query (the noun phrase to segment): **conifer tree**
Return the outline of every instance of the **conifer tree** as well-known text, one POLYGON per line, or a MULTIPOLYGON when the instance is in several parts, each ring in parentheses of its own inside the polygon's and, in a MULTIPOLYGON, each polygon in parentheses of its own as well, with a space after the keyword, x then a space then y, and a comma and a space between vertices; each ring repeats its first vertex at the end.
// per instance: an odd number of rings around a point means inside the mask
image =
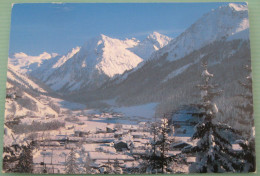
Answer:
POLYGON ((19 161, 15 169, 15 172, 22 173, 33 173, 33 162, 32 149, 32 145, 30 144, 28 145, 24 145, 22 146, 22 150, 19 157, 19 161))
POLYGON ((89 156, 88 154, 87 157, 86 156, 83 166, 85 175, 86 174, 91 174, 92 172, 90 171, 92 171, 91 167, 92 161, 90 157, 89 156))
POLYGON ((202 121, 196 125, 196 129, 192 139, 198 139, 197 145, 191 149, 192 152, 196 152, 196 160, 195 166, 190 167, 190 172, 210 172, 208 173, 217 172, 240 172, 242 162, 235 153, 233 153, 232 147, 229 141, 226 137, 229 132, 234 132, 234 130, 228 125, 215 122, 215 119, 218 112, 219 111, 217 105, 213 101, 215 97, 221 94, 221 91, 217 90, 218 86, 210 81, 214 74, 210 74, 207 69, 207 63, 202 63, 203 68, 202 77, 203 83, 197 86, 201 91, 201 101, 198 105, 201 111, 202 117, 202 121))
POLYGON ((104 174, 114 174, 114 167, 111 162, 109 158, 108 161, 106 165, 106 171, 105 169, 104 174))
POLYGON ((239 84, 244 88, 244 92, 239 95, 241 97, 243 101, 237 106, 236 106, 239 111, 238 114, 238 119, 239 127, 240 127, 243 138, 243 139, 238 142, 241 147, 243 148, 242 152, 240 152, 242 159, 244 159, 243 170, 243 172, 253 172, 256 170, 255 151, 255 140, 254 129, 253 108, 253 104, 252 83, 252 77, 251 75, 252 71, 250 66, 246 64, 245 68, 248 73, 248 75, 244 81, 239 81, 239 84))
POLYGON ((168 134, 170 131, 170 129, 168 125, 168 120, 164 115, 164 118, 159 122, 154 122, 151 127, 151 133, 153 137, 151 139, 149 144, 148 145, 147 149, 146 154, 143 158, 144 160, 143 165, 145 162, 147 166, 146 168, 146 172, 149 173, 165 173, 168 165, 172 160, 172 158, 168 156, 168 152, 171 141, 169 138, 168 134))
POLYGON ((131 174, 135 174, 142 173, 140 170, 140 168, 136 167, 134 162, 133 161, 130 171, 131 174))
POLYGON ((161 123, 158 129, 159 134, 157 143, 160 151, 160 157, 161 163, 160 161, 161 172, 164 173, 166 172, 166 170, 168 163, 169 163, 167 154, 170 146, 170 142, 168 134, 170 130, 169 126, 168 125, 168 120, 165 116, 161 121, 161 123))
POLYGON ((117 174, 123 174, 123 171, 121 167, 120 166, 119 161, 116 157, 116 160, 114 162, 114 173, 117 174))
POLYGON ((238 114, 238 120, 239 126, 243 128, 243 135, 244 137, 249 139, 253 137, 254 136, 253 132, 254 134, 253 128, 254 128, 253 109, 253 101, 252 88, 252 84, 251 67, 248 65, 246 65, 245 68, 248 73, 248 75, 246 78, 244 82, 240 81, 239 80, 239 84, 243 87, 245 91, 238 96, 244 100, 237 106, 236 106, 239 111, 238 114))
POLYGON ((67 174, 77 174, 79 170, 78 165, 76 162, 76 154, 74 149, 72 148, 67 158, 65 165, 65 170, 67 174))

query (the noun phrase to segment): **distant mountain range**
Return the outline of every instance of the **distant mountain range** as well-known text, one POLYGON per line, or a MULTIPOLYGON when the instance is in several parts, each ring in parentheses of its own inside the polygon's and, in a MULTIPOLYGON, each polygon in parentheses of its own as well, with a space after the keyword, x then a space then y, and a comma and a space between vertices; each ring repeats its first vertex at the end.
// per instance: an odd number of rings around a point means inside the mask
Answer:
POLYGON ((141 62, 147 59, 156 51, 166 45, 172 39, 159 33, 155 32, 142 41, 139 41, 133 38, 133 39, 120 40, 111 38, 102 34, 99 36, 88 41, 81 47, 73 48, 66 56, 59 56, 56 54, 52 54, 44 53, 38 56, 28 56, 24 53, 18 53, 9 59, 9 63, 16 66, 24 73, 26 72, 42 81, 56 91, 72 91, 84 88, 91 89, 99 87, 103 83, 116 75, 119 75, 137 66, 141 62))
POLYGON ((44 84, 53 91, 58 93, 68 99, 75 101, 86 103, 94 102, 109 99, 116 99, 117 104, 124 105, 142 104, 150 102, 159 102, 158 111, 167 111, 186 103, 190 103, 194 98, 195 85, 200 81, 200 62, 208 59, 210 71, 215 75, 215 81, 221 85, 225 92, 224 97, 229 100, 225 103, 232 102, 235 95, 240 91, 236 82, 246 76, 242 68, 250 59, 248 8, 244 5, 230 3, 229 5, 223 6, 211 11, 204 15, 176 38, 172 39, 159 33, 155 32, 142 41, 138 41, 136 38, 122 40, 111 38, 105 35, 101 35, 86 42, 83 46, 74 48, 68 54, 61 56, 54 53, 52 54, 44 53, 38 56, 28 56, 23 53, 18 53, 9 58, 9 63, 18 72, 26 73, 44 84))

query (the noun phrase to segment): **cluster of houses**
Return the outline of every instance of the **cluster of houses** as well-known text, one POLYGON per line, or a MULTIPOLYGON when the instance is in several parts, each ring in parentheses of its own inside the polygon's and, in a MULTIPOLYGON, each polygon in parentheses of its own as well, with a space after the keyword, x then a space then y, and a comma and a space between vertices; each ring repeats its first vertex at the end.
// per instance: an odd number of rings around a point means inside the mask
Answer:
MULTIPOLYGON (((55 136, 50 136, 45 139, 38 138, 37 144, 40 149, 67 150, 76 149, 84 151, 93 162, 92 169, 102 168, 102 166, 106 167, 108 162, 113 164, 115 161, 119 162, 120 168, 125 171, 133 169, 133 164, 137 166, 139 164, 135 162, 135 157, 144 155, 146 151, 146 147, 149 142, 151 137, 151 133, 149 131, 149 122, 141 122, 137 125, 126 125, 122 124, 118 125, 109 125, 104 129, 96 128, 95 132, 91 131, 83 125, 71 125, 66 127, 66 131, 72 131, 68 134, 58 134, 55 136)), ((186 147, 191 147, 193 143, 181 140, 181 139, 188 139, 172 135, 171 138, 178 138, 175 143, 168 152, 169 155, 175 155, 181 153, 182 149, 186 147)), ((189 164, 194 162, 194 155, 187 158, 189 164)))

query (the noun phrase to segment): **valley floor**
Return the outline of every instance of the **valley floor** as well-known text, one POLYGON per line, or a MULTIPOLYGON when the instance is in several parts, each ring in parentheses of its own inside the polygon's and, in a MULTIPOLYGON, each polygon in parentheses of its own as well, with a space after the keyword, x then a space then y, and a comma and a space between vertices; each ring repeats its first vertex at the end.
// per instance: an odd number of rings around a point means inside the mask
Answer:
MULTIPOLYGON (((84 166, 86 160, 90 160, 89 167, 92 173, 102 173, 109 167, 108 165, 114 166, 115 162, 119 164, 120 172, 125 173, 131 173, 134 169, 139 167, 140 163, 139 158, 143 156, 147 151, 146 147, 150 142, 153 136, 150 132, 150 125, 154 120, 154 114, 157 103, 152 103, 138 106, 126 107, 116 107, 113 101, 110 100, 105 103, 111 104, 111 108, 101 110, 95 109, 85 109, 84 105, 68 102, 58 99, 51 100, 60 106, 60 112, 56 115, 51 115, 39 116, 35 115, 19 116, 17 112, 16 117, 20 120, 17 126, 19 133, 11 132, 5 134, 5 146, 12 145, 16 143, 21 145, 26 141, 30 140, 35 142, 35 146, 32 152, 33 156, 34 173, 66 173, 65 168, 66 163, 71 151, 74 150, 77 164, 79 168, 78 173, 84 173, 84 166), (23 131, 19 128, 22 124, 25 128, 37 125, 50 124, 53 123, 62 124, 56 129, 48 129, 32 128, 32 131, 23 131)), ((189 141, 193 131, 193 126, 179 126, 173 133, 169 133, 169 138, 175 142, 171 144, 171 148, 167 153, 168 156, 173 156, 181 153, 182 148, 174 148, 174 145, 184 143, 184 147, 187 145, 194 145, 195 141, 189 141), (184 131, 185 128, 189 129, 184 131)), ((194 156, 188 157, 188 164, 175 166, 175 172, 182 172, 187 173, 190 164, 195 160, 194 156)), ((15 126, 9 121, 9 127, 13 128, 15 126)))

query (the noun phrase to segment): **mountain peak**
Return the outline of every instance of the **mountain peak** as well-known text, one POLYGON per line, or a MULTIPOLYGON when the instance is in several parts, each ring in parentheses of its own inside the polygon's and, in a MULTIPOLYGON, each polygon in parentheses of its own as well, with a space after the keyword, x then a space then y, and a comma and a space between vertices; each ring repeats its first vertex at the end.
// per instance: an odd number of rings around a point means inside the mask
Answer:
POLYGON ((131 48, 129 48, 130 50, 140 57, 145 60, 150 58, 150 57, 154 52, 168 44, 172 39, 171 38, 157 32, 153 32, 153 33, 147 36, 144 40, 140 42, 138 40, 138 44, 135 46, 131 48))
POLYGON ((215 9, 212 9, 212 11, 231 11, 229 10, 239 12, 248 11, 248 7, 247 4, 246 4, 230 3, 229 4, 221 6, 215 9))
POLYGON ((100 34, 98 38, 101 39, 106 39, 111 38, 103 34, 100 34))
MULTIPOLYGON (((243 5, 235 3, 230 3, 230 4, 217 8, 205 14, 199 19, 194 23, 186 30, 176 38, 172 40, 169 44, 160 51, 161 54, 166 52, 169 54, 168 57, 169 60, 176 60, 181 58, 195 50, 196 50, 208 44, 218 40, 223 40, 229 38, 229 37, 245 30, 249 28, 248 14, 247 5, 243 5)), ((244 33, 243 34, 243 38, 245 38, 244 33)), ((240 35, 235 38, 240 36, 240 35)))
POLYGON ((52 53, 50 54, 44 51, 44 52, 36 56, 27 55, 27 54, 23 52, 15 53, 12 57, 11 59, 19 59, 30 60, 39 61, 45 59, 49 59, 58 55, 57 53, 52 53))
POLYGON ((135 67, 141 62, 144 61, 140 57, 131 52, 128 48, 137 45, 135 41, 131 39, 121 40, 109 37, 103 34, 101 34, 88 40, 87 40, 83 46, 74 48, 71 52, 59 59, 53 67, 52 67, 54 71, 46 72, 36 75, 38 79, 43 80, 51 89, 56 90, 65 89, 63 90, 70 91, 77 90, 84 87, 91 88, 95 88, 103 84, 106 80, 111 78, 118 74, 122 74, 122 73, 135 67), (44 73, 44 77, 42 76, 44 73))
POLYGON ((20 52, 21 53, 16 53, 12 56, 10 56, 9 61, 10 64, 18 68, 15 68, 21 71, 19 72, 24 73, 32 71, 35 68, 39 67, 45 60, 49 60, 52 58, 57 56, 57 54, 56 53, 52 53, 50 54, 46 52, 41 53, 40 55, 34 56, 27 55, 26 53, 20 52))
POLYGON ((158 32, 154 31, 152 34, 148 35, 148 37, 146 38, 151 39, 157 40, 158 39, 165 38, 166 40, 166 38, 170 40, 171 38, 165 35, 161 34, 158 32))
POLYGON ((158 38, 163 35, 158 32, 154 31, 153 33, 148 36, 148 38, 158 38))
POLYGON ((155 44, 158 49, 161 48, 169 43, 170 40, 171 42, 171 38, 162 34, 159 33, 155 31, 156 32, 151 33, 153 34, 147 35, 149 36, 145 39, 150 41, 154 44, 155 44))
POLYGON ((26 53, 20 52, 19 53, 15 53, 13 56, 13 57, 18 59, 19 58, 29 57, 28 56, 26 53))
POLYGON ((70 59, 76 54, 80 51, 81 47, 77 46, 74 48, 73 48, 68 52, 67 53, 67 54, 60 57, 57 61, 52 67, 52 68, 56 68, 62 66, 66 61, 70 59))
MULTIPOLYGON (((46 52, 44 52, 38 56, 40 57, 38 58, 43 59, 50 59, 52 56, 53 55, 46 52)), ((54 53, 54 55, 55 55, 55 54, 54 53)))
POLYGON ((92 38, 92 41, 95 41, 100 43, 100 41, 104 42, 108 41, 115 40, 115 39, 108 36, 104 34, 100 34, 97 36, 92 38))
POLYGON ((248 9, 248 7, 245 3, 245 5, 233 3, 229 3, 228 6, 229 7, 236 11, 247 11, 248 9))

